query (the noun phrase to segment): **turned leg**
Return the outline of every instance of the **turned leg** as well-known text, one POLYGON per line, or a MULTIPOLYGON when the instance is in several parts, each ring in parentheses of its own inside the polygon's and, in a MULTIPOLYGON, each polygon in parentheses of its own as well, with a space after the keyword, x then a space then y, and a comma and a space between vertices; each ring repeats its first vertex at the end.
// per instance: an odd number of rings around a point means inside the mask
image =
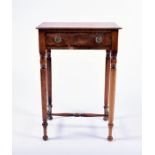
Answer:
POLYGON ((108 117, 108 103, 109 89, 109 75, 110 71, 109 73, 110 67, 110 50, 107 50, 106 52, 106 56, 105 71, 105 88, 104 103, 104 113, 105 117, 104 115, 104 120, 107 121, 108 117))
POLYGON ((113 140, 112 131, 113 126, 114 112, 115 96, 115 91, 116 75, 116 56, 117 52, 112 52, 111 55, 110 71, 110 86, 109 90, 110 88, 109 93, 109 112, 108 121, 108 125, 109 131, 108 140, 111 141, 113 140))
POLYGON ((47 124, 48 126, 47 119, 47 53, 46 51, 43 53, 44 52, 40 53, 40 64, 41 68, 40 66, 41 83, 41 89, 42 105, 42 116, 43 124, 42 122, 43 130, 43 140, 47 140, 48 139, 47 132, 47 124))
POLYGON ((51 72, 52 74, 51 61, 51 50, 48 50, 47 55, 47 80, 48 94, 48 98, 47 96, 48 102, 48 119, 50 120, 54 119, 52 117, 52 78, 51 80, 52 77, 51 72))

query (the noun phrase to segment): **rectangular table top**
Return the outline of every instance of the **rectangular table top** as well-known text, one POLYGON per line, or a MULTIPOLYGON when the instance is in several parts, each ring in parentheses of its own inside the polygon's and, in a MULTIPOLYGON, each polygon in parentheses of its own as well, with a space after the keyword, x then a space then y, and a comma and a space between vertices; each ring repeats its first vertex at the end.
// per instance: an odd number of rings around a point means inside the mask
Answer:
POLYGON ((116 23, 110 22, 45 22, 41 23, 38 27, 37 25, 37 29, 121 29, 121 27, 119 27, 116 23))

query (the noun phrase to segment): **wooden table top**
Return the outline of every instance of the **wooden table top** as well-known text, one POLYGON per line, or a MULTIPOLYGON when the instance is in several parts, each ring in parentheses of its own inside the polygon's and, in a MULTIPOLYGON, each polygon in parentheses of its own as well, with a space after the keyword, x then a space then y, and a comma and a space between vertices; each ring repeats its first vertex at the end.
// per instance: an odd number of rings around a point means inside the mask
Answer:
POLYGON ((38 27, 37 25, 37 29, 121 29, 121 27, 119 27, 116 23, 110 22, 45 22, 41 23, 38 27))

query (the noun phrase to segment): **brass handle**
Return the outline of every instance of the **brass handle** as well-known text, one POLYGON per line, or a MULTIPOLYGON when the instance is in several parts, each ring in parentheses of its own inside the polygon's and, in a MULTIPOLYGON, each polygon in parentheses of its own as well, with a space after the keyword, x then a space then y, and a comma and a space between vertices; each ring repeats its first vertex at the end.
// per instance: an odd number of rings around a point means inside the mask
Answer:
POLYGON ((103 36, 99 35, 95 38, 96 43, 102 43, 103 39, 103 36))
POLYGON ((55 36, 54 41, 57 43, 61 43, 62 39, 61 36, 55 36))

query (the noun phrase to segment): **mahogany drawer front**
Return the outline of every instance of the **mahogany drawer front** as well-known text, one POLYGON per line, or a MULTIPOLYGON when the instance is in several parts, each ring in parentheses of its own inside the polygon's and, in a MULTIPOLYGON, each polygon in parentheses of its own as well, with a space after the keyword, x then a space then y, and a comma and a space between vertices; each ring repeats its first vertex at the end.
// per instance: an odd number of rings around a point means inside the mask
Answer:
POLYGON ((84 49, 104 49, 111 46, 112 39, 111 34, 111 32, 107 31, 109 32, 102 32, 82 33, 46 33, 46 46, 53 47, 51 48, 58 49, 67 48, 84 49))

